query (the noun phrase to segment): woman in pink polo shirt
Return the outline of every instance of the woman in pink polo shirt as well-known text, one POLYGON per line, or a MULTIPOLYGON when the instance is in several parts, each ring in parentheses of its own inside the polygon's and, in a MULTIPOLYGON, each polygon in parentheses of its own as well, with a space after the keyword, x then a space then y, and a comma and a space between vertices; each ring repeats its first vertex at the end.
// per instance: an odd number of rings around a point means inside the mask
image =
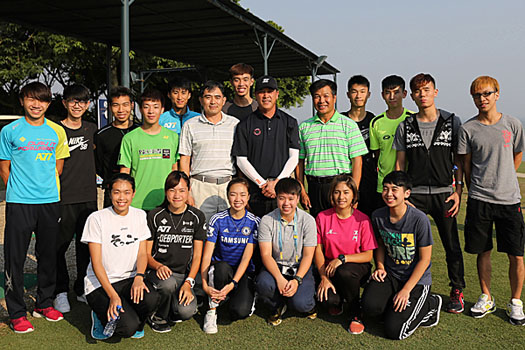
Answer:
POLYGON ((343 311, 343 300, 347 301, 350 308, 349 312, 351 319, 348 331, 353 334, 361 334, 364 330, 364 326, 360 318, 360 311, 359 300, 360 286, 366 282, 370 275, 373 250, 377 248, 377 243, 374 236, 371 222, 368 216, 357 210, 358 190, 354 181, 350 175, 343 174, 335 177, 331 184, 330 191, 330 196, 333 208, 320 212, 316 219, 318 238, 318 243, 315 252, 315 263, 321 278, 317 291, 317 297, 319 301, 327 306, 330 314, 339 316, 343 311))

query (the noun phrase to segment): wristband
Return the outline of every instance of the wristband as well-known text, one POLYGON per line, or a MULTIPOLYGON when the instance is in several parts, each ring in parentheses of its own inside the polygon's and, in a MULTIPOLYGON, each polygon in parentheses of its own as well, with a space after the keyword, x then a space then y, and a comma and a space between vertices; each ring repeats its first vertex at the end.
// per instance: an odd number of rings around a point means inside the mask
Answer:
POLYGON ((463 185, 465 184, 461 181, 456 181, 455 184, 458 185, 463 185))
POLYGON ((144 279, 145 278, 145 274, 143 273, 136 273, 135 277, 137 277, 138 276, 143 278, 144 279))
POLYGON ((231 283, 233 283, 234 287, 234 290, 237 289, 238 285, 238 282, 233 279, 232 278, 231 283))
POLYGON ((193 278, 189 277, 187 277, 185 281, 185 282, 189 283, 190 287, 193 289, 195 285, 195 280, 193 278))
POLYGON ((297 275, 295 275, 294 274, 293 279, 297 281, 299 286, 303 283, 303 278, 297 275))

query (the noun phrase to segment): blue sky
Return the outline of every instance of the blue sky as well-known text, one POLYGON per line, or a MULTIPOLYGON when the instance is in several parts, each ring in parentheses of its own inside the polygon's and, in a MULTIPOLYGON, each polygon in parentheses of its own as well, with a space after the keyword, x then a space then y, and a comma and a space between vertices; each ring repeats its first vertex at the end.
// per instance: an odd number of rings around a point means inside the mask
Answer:
MULTIPOLYGON (((491 75, 500 81, 501 93, 499 104, 500 111, 514 116, 525 122, 525 99, 521 94, 525 89, 523 82, 525 78, 525 19, 525 1, 519 0, 509 1, 465 0, 415 1, 411 0, 385 1, 381 0, 369 1, 329 0, 320 1, 304 0, 242 0, 241 5, 264 20, 273 20, 284 28, 286 34, 316 54, 328 56, 328 62, 342 71, 338 76, 338 108, 341 112, 350 108, 346 95, 346 83, 349 77, 355 74, 362 74, 368 77, 372 85, 368 109, 376 114, 382 113, 386 107, 380 95, 380 82, 386 75, 395 74, 403 76, 407 82, 415 74, 425 72, 434 75, 439 93, 436 102, 438 107, 454 112, 464 121, 476 114, 476 110, 469 94, 469 86, 473 79, 480 75, 491 75)), ((308 96, 303 108, 292 109, 292 113, 298 120, 304 120, 311 115, 311 100, 308 96)), ((404 106, 416 108, 408 95, 404 106)), ((270 72, 272 64, 270 56, 269 66, 270 72)))

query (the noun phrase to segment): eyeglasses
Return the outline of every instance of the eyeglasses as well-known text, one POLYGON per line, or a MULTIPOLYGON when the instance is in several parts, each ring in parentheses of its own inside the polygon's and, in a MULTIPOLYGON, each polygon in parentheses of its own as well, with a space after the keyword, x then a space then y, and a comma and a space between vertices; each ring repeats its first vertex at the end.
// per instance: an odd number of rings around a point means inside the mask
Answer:
POLYGON ((72 100, 67 100, 67 103, 71 106, 75 106, 77 104, 81 107, 85 107, 87 105, 88 101, 72 100))
POLYGON ((472 94, 473 99, 480 99, 482 97, 487 98, 493 94, 497 92, 498 91, 488 91, 486 92, 480 93, 476 93, 472 94))

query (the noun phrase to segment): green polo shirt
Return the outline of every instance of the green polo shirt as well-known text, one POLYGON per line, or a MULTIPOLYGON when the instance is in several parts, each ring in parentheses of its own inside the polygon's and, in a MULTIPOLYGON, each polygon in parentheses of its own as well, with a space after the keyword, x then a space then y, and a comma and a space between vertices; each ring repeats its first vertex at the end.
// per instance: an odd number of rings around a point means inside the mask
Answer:
POLYGON ((395 169, 396 155, 396 151, 393 147, 394 138, 398 126, 408 115, 414 113, 405 108, 402 115, 396 119, 391 119, 387 117, 385 112, 377 116, 371 121, 369 130, 370 138, 370 150, 379 150, 378 167, 378 173, 377 192, 381 193, 384 185, 382 184, 384 177, 395 169))
POLYGON ((368 153, 366 145, 357 124, 349 118, 345 117, 337 112, 331 118, 326 124, 317 115, 305 121, 299 126, 300 146, 300 150, 299 159, 306 159, 305 174, 310 176, 323 177, 332 176, 344 173, 351 173, 352 169, 351 159, 368 153))

